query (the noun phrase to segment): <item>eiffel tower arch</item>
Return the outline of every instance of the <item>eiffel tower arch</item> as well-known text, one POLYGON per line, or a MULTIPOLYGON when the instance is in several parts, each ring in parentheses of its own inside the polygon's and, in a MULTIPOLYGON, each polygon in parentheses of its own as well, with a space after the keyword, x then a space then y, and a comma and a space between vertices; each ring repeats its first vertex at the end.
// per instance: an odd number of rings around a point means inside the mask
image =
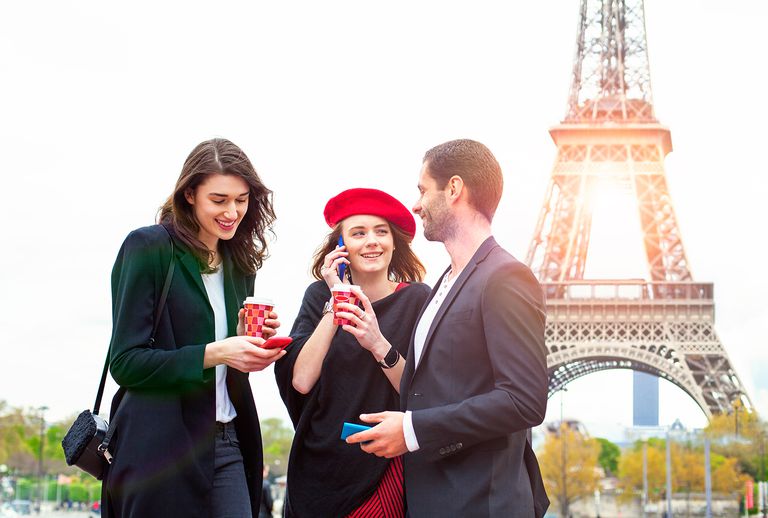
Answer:
POLYGON ((624 369, 649 373, 667 379, 685 391, 707 415, 731 412, 736 399, 751 409, 751 403, 715 331, 713 284, 693 281, 665 175, 664 158, 672 150, 671 131, 659 123, 654 113, 646 39, 643 0, 581 0, 573 72, 565 120, 549 130, 558 151, 527 259, 545 289, 548 313, 546 329, 550 396, 575 379, 601 370, 624 369), (648 280, 584 280, 592 220, 592 201, 601 182, 610 182, 630 191, 636 200, 649 276, 648 280))

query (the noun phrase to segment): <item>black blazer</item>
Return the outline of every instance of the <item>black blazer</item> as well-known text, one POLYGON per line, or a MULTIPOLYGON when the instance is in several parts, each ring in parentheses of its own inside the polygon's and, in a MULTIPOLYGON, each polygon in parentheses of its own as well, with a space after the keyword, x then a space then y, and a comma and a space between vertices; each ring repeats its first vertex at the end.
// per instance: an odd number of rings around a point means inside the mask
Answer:
MULTIPOLYGON (((154 312, 171 258, 170 237, 161 226, 155 225, 132 231, 122 245, 112 272, 113 324, 111 347, 111 374, 120 387, 113 400, 111 416, 123 400, 119 414, 112 424, 118 428, 110 447, 115 458, 105 477, 102 490, 103 516, 128 517, 182 516, 208 518, 210 514, 210 494, 214 469, 215 409, 215 368, 203 369, 204 345, 215 340, 214 315, 209 303, 196 259, 182 242, 174 237, 176 267, 165 307, 160 319, 154 347, 149 346, 154 312)), ((237 412, 235 423, 244 462, 254 516, 258 515, 262 488, 262 447, 258 418, 247 374, 227 368, 227 389, 237 412)), ((235 335, 238 310, 243 300, 253 292, 254 277, 244 275, 235 268, 227 253, 223 257, 225 297, 229 335, 235 335)))
POLYGON ((530 270, 503 249, 490 237, 481 245, 457 279, 439 309, 428 332, 418 367, 414 368, 413 336, 410 345, 400 391, 402 409, 412 411, 412 424, 421 449, 404 456, 406 498, 409 515, 413 517, 451 516, 485 516, 524 517, 541 516, 548 505, 537 463, 527 439, 528 429, 542 422, 545 416, 548 385, 544 337, 545 309, 541 288, 530 270))

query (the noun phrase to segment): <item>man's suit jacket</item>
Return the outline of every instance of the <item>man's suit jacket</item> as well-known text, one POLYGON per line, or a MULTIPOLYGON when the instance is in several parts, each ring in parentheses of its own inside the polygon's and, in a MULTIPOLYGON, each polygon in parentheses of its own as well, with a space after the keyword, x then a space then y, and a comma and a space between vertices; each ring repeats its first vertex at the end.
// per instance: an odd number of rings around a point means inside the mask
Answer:
MULTIPOLYGON (((406 497, 409 516, 414 517, 448 516, 453 517, 485 516, 524 517, 541 516, 549 503, 544 492, 538 465, 527 438, 529 428, 541 424, 545 416, 548 383, 544 337, 545 309, 541 288, 531 271, 489 237, 479 248, 456 280, 437 313, 428 332, 418 365, 415 369, 413 336, 401 383, 401 407, 412 412, 412 424, 421 449, 404 456, 406 497)), ((427 303, 432 303, 437 287, 427 303)))

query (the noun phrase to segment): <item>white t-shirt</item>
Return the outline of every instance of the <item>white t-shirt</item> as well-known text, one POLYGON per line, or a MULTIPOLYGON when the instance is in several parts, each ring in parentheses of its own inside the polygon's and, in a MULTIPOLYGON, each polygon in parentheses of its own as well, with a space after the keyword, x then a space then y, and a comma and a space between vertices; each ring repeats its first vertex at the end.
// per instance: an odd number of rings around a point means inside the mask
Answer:
MULTIPOLYGON (((201 275, 209 301, 214 313, 215 327, 215 340, 221 340, 227 338, 228 331, 224 287, 223 267, 220 265, 215 272, 201 275)), ((238 415, 229 397, 226 384, 227 366, 222 364, 215 367, 216 373, 216 421, 223 423, 231 422, 238 415)))

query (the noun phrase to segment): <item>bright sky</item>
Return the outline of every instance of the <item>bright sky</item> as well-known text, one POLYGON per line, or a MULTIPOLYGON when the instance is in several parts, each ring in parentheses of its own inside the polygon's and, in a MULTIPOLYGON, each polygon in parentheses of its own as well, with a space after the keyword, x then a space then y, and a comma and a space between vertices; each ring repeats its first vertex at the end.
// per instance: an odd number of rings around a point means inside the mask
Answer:
MULTIPOLYGON (((171 190, 187 154, 200 141, 221 135, 244 148, 274 194, 278 219, 270 258, 256 280, 256 294, 274 298, 287 334, 306 287, 311 254, 327 231, 321 213, 327 199, 344 188, 363 186, 385 189, 411 207, 417 196, 416 184, 422 155, 432 145, 463 136, 482 141, 494 151, 505 172, 506 188, 494 225, 496 238, 520 259, 525 259, 556 152, 547 130, 564 117, 575 42, 578 1, 520 2, 395 1, 391 2, 133 2, 125 4, 90 1, 3 2, 0 6, 0 145, 5 243, 0 254, 0 398, 19 406, 49 406, 48 417, 58 419, 91 406, 110 334, 109 273, 119 246, 129 230, 153 223, 156 210, 171 190)), ((757 407, 768 413, 767 278, 761 268, 768 248, 763 237, 767 189, 765 152, 768 70, 761 64, 767 45, 768 6, 762 1, 648 0, 646 19, 656 114, 672 131, 674 150, 666 162, 669 185, 695 279, 714 282, 718 333, 757 407)), ((563 402, 565 416, 583 419, 591 433, 617 439, 631 422, 631 373, 614 371, 593 375, 573 383, 563 402)), ((588 268, 598 276, 645 276, 636 219, 620 226, 621 203, 598 210, 592 248, 588 268)), ((682 391, 664 382, 661 392, 661 422, 668 425, 678 416, 688 426, 703 426, 704 416, 682 391)), ((261 417, 286 417, 270 371, 251 375, 261 417)), ((448 263, 443 247, 419 236, 413 245, 428 267, 430 285, 448 263)), ((559 418, 560 395, 552 399, 548 419, 559 418)))

